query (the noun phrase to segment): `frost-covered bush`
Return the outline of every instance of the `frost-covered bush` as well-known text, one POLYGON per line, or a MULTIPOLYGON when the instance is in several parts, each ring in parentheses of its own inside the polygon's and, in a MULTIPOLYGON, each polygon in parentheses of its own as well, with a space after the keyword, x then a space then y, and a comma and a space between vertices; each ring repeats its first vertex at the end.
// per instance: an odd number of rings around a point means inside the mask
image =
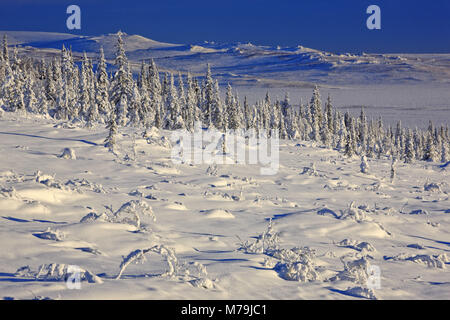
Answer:
POLYGON ((75 150, 71 148, 64 148, 61 155, 58 157, 60 158, 66 159, 70 159, 75 160, 76 158, 75 150))
POLYGON ((341 216, 338 218, 343 220, 348 219, 352 219, 358 222, 364 221, 366 217, 364 212, 358 208, 355 207, 355 205, 354 201, 352 201, 346 210, 341 210, 341 216))
POLYGON ((302 172, 300 173, 303 175, 315 176, 319 176, 319 175, 316 169, 315 164, 316 163, 310 163, 312 164, 308 167, 306 166, 304 167, 302 172))
POLYGON ((124 223, 128 224, 133 225, 138 229, 142 228, 141 222, 144 218, 154 222, 156 218, 150 205, 145 202, 141 200, 132 200, 125 203, 113 214, 113 220, 118 223, 124 223))
POLYGON ((281 260, 275 265, 274 269, 283 279, 304 282, 320 280, 322 279, 320 274, 317 270, 314 260, 315 260, 315 252, 308 247, 300 248, 295 247, 291 249, 280 249, 273 251, 271 256, 281 260))
POLYGON ((315 258, 315 251, 307 247, 296 247, 289 249, 280 248, 279 243, 279 233, 274 231, 272 219, 270 219, 267 229, 253 241, 241 242, 238 249, 246 253, 258 253, 267 255, 263 263, 266 267, 273 268, 283 279, 303 282, 321 280, 321 276, 314 262, 315 258))
POLYGON ((411 261, 416 263, 425 265, 430 268, 446 269, 446 263, 450 262, 446 254, 432 255, 412 255, 403 253, 395 256, 389 257, 385 256, 384 258, 385 260, 402 261, 411 261))
POLYGON ((183 280, 188 282, 195 287, 207 289, 211 289, 215 287, 214 282, 210 279, 209 279, 206 267, 202 264, 197 262, 190 262, 181 265, 178 269, 179 274, 183 280))
POLYGON ((123 273, 128 266, 133 263, 142 263, 146 261, 146 255, 152 253, 156 253, 162 256, 166 261, 168 265, 168 271, 161 276, 165 276, 172 277, 176 275, 178 271, 178 261, 175 255, 174 250, 163 245, 156 245, 146 249, 138 249, 131 252, 125 257, 120 265, 120 269, 119 273, 115 279, 120 279, 123 273))
POLYGON ((38 170, 35 174, 35 180, 38 184, 39 183, 46 185, 47 187, 54 188, 62 190, 65 190, 65 188, 63 184, 55 179, 54 176, 43 174, 38 170))
POLYGON ((341 259, 344 266, 344 270, 339 272, 334 276, 329 279, 329 281, 338 281, 340 280, 349 281, 366 286, 371 275, 371 266, 366 256, 364 256, 359 259, 348 261, 341 259))
POLYGON ((97 220, 102 221, 107 221, 112 222, 108 216, 104 213, 100 214, 98 214, 94 212, 91 212, 86 215, 80 220, 80 223, 87 223, 92 222, 97 220))
POLYGON ((345 239, 335 244, 340 247, 342 247, 351 248, 358 251, 363 252, 373 252, 376 250, 375 249, 370 243, 366 242, 359 242, 355 240, 347 239, 345 239))
POLYGON ((238 250, 242 251, 245 253, 268 253, 278 248, 279 237, 279 233, 275 232, 273 228, 273 223, 271 218, 270 220, 267 229, 261 234, 253 241, 247 240, 244 242, 239 239, 240 241, 239 245, 238 250))

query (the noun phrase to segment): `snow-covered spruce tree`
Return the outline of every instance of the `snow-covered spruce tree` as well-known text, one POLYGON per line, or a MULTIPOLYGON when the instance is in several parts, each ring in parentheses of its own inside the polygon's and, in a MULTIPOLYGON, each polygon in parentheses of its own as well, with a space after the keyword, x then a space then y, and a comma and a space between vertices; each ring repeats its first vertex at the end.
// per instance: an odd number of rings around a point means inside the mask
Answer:
POLYGON ((3 105, 5 106, 8 111, 13 111, 13 107, 14 103, 13 99, 14 93, 14 76, 10 65, 7 41, 6 34, 3 39, 2 62, 2 69, 3 79, 0 90, 1 96, 3 101, 3 105))
POLYGON ((285 119, 288 115, 289 110, 291 109, 289 95, 287 91, 285 94, 285 97, 283 101, 280 106, 281 107, 281 111, 283 115, 283 116, 285 119))
POLYGON ((95 91, 96 95, 95 96, 95 100, 98 107, 98 111, 100 115, 99 120, 100 122, 104 122, 108 118, 111 111, 111 107, 109 99, 109 79, 108 74, 106 70, 107 65, 106 64, 106 59, 105 59, 103 47, 100 47, 100 53, 96 72, 95 91))
POLYGON ((115 118, 116 116, 114 112, 110 112, 110 118, 106 127, 109 131, 108 135, 104 142, 104 146, 109 149, 110 152, 115 153, 116 143, 116 138, 118 131, 117 122, 115 118))
MULTIPOLYGON (((3 37, 2 47, 0 50, 0 85, 2 85, 4 83, 6 76, 5 64, 7 59, 9 60, 8 54, 7 50, 8 50, 7 38, 6 33, 3 37), (6 57, 4 57, 4 52, 6 46, 6 57)), ((1 91, 0 94, 2 93, 1 91)))
POLYGON ((431 161, 434 162, 439 160, 438 154, 436 148, 434 137, 434 135, 429 132, 428 131, 426 138, 424 154, 423 160, 427 161, 431 161))
POLYGON ((214 88, 213 95, 210 108, 211 110, 211 120, 214 127, 219 130, 223 130, 224 126, 224 124, 228 125, 228 120, 226 111, 227 106, 223 104, 220 98, 220 94, 219 85, 217 79, 215 82, 213 79, 214 83, 214 88))
POLYGON ((128 123, 126 124, 133 126, 138 126, 141 121, 140 115, 142 114, 141 106, 141 97, 140 92, 135 81, 131 81, 132 90, 132 94, 128 109, 128 123))
POLYGON ((47 101, 47 109, 51 109, 55 108, 56 102, 58 100, 57 95, 56 86, 56 82, 54 78, 52 62, 51 62, 46 65, 45 75, 44 94, 47 101))
POLYGON ((212 115, 216 101, 215 97, 214 86, 215 86, 214 81, 212 78, 210 64, 207 64, 207 68, 204 85, 204 100, 202 105, 203 119, 203 126, 209 128, 212 126, 213 122, 212 115))
POLYGON ((328 124, 329 124, 328 118, 328 114, 326 111, 323 116, 322 123, 320 127, 320 134, 321 140, 324 146, 326 147, 330 147, 332 142, 332 139, 330 131, 328 124))
POLYGON ((359 119, 358 141, 361 146, 364 147, 367 145, 368 127, 367 122, 367 118, 364 111, 364 107, 361 107, 361 111, 359 119))
POLYGON ((72 54, 63 46, 61 53, 61 63, 55 63, 53 73, 58 79, 58 84, 57 91, 58 99, 56 102, 55 118, 59 120, 68 120, 78 117, 76 88, 78 87, 78 70, 74 67, 72 54))
POLYGON ((278 130, 279 126, 281 110, 280 103, 277 99, 274 104, 270 106, 269 116, 270 116, 269 124, 269 128, 272 130, 278 130))
POLYGON ((324 115, 326 115, 327 119, 327 123, 329 132, 333 133, 335 129, 333 119, 334 121, 333 114, 333 108, 330 95, 328 95, 327 100, 325 104, 325 111, 324 115))
POLYGON ((91 97, 88 75, 88 69, 89 65, 87 56, 85 52, 83 54, 83 59, 80 72, 79 91, 79 100, 78 115, 77 115, 79 119, 87 120, 87 115, 91 105, 91 101, 90 97, 91 97))
POLYGON ((31 73, 27 75, 25 85, 24 100, 26 108, 27 111, 31 113, 37 113, 38 111, 38 103, 34 90, 34 75, 31 73))
POLYGON ((230 85, 228 83, 227 91, 226 104, 226 108, 228 119, 228 128, 234 130, 241 128, 241 112, 238 100, 234 95, 233 97, 231 90, 232 90, 230 85))
POLYGON ((128 104, 131 99, 133 93, 132 88, 132 84, 130 81, 128 66, 128 61, 125 53, 123 40, 122 39, 122 33, 120 30, 117 34, 118 40, 117 39, 115 65, 117 69, 114 75, 111 86, 111 104, 115 114, 117 125, 122 126, 127 125, 128 104))
POLYGON ((181 109, 179 104, 179 100, 178 93, 175 87, 173 74, 170 74, 170 81, 167 95, 166 100, 166 108, 165 123, 164 128, 171 130, 175 130, 184 128, 184 124, 183 119, 181 113, 181 109))
POLYGON ((449 143, 447 139, 442 139, 441 144, 441 162, 446 163, 449 161, 450 161, 450 158, 449 143))
POLYGON ((163 102, 162 92, 162 88, 159 75, 159 72, 155 63, 152 58, 148 71, 148 88, 151 102, 151 109, 154 114, 154 120, 150 118, 149 125, 154 125, 157 129, 162 128, 163 122, 163 107, 162 100, 163 102))
POLYGON ((144 136, 147 136, 148 131, 154 123, 154 111, 152 107, 152 102, 150 97, 150 93, 148 79, 148 70, 147 66, 143 61, 141 68, 141 72, 139 78, 138 84, 138 88, 140 99, 141 106, 138 109, 140 121, 141 125, 143 125, 145 129, 144 136))
MULTIPOLYGON (((279 123, 278 127, 279 133, 279 138, 282 139, 287 139, 289 136, 285 126, 285 118, 280 108, 279 113, 279 123)), ((286 115, 289 116, 289 114, 286 115)))
POLYGON ((366 156, 364 154, 361 158, 361 160, 360 169, 361 173, 368 174, 369 172, 369 167, 366 156))
POLYGON ((413 162, 415 158, 414 147, 414 143, 412 131, 409 128, 407 131, 406 137, 405 148, 404 159, 405 163, 411 163, 413 162))
POLYGON ((17 111, 22 113, 26 111, 25 107, 24 96, 24 73, 19 70, 15 70, 17 71, 13 71, 13 86, 11 90, 11 94, 10 98, 11 108, 12 111, 17 111))
POLYGON ((190 73, 188 73, 187 76, 187 83, 186 106, 186 119, 185 123, 187 130, 191 131, 194 130, 195 119, 196 115, 196 111, 198 103, 197 101, 197 97, 193 80, 190 73))
POLYGON ((45 94, 45 90, 39 90, 37 100, 38 98, 37 107, 37 111, 39 114, 46 115, 48 114, 48 108, 49 110, 48 102, 47 98, 45 94))
POLYGON ((188 111, 186 107, 186 96, 184 83, 183 78, 180 72, 178 74, 178 98, 180 109, 180 113, 183 120, 184 126, 186 126, 186 122, 188 119, 188 111))
POLYGON ((262 104, 260 107, 261 112, 260 116, 261 124, 261 129, 269 129, 270 125, 270 116, 271 102, 270 97, 268 92, 266 92, 266 95, 263 101, 262 100, 262 104))
MULTIPOLYGON (((319 90, 317 85, 316 84, 313 91, 313 95, 310 102, 311 123, 312 125, 317 122, 317 126, 318 125, 322 123, 322 104, 319 90)), ((318 131, 317 134, 314 138, 315 141, 319 141, 318 131)))
POLYGON ((396 177, 396 163, 397 161, 395 157, 393 157, 392 160, 391 164, 390 177, 391 183, 393 183, 396 177))
POLYGON ((346 137, 344 151, 344 155, 348 157, 352 157, 355 153, 354 148, 353 150, 353 145, 352 136, 351 132, 347 132, 346 137))

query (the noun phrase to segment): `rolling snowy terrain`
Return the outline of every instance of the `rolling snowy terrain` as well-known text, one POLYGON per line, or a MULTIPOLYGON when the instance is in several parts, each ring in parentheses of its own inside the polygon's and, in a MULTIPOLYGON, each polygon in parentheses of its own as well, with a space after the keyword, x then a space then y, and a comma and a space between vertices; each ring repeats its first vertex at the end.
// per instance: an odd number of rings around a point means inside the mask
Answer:
POLYGON ((220 165, 212 170, 206 165, 176 165, 171 162, 170 131, 156 131, 145 141, 134 128, 122 128, 117 139, 117 155, 111 153, 102 145, 107 133, 104 127, 82 128, 67 123, 32 115, 25 118, 13 113, 3 113, 0 122, 0 297, 7 299, 51 298, 74 299, 349 299, 357 298, 398 299, 450 299, 450 279, 448 254, 450 249, 450 211, 448 166, 420 161, 410 164, 398 163, 395 181, 390 180, 390 160, 369 160, 369 173, 361 174, 359 158, 347 158, 337 151, 316 147, 313 142, 280 141, 280 171, 274 176, 261 176, 257 165, 220 165), (67 265, 75 265, 87 271, 80 290, 69 290, 64 281, 67 265), (367 266, 378 266, 381 278, 378 289, 367 290, 367 266), (123 258, 135 251, 126 262, 130 262, 144 252, 134 250, 152 248, 141 264, 130 263, 117 280, 123 258), (166 259, 175 267, 170 271, 166 259), (138 223, 132 211, 141 218, 138 223))
MULTIPOLYGON (((361 106, 366 107, 367 114, 374 117, 382 116, 387 122, 394 124, 397 119, 402 119, 404 125, 426 127, 429 119, 438 124, 447 124, 450 117, 450 54, 371 54, 331 53, 299 46, 294 47, 261 46, 250 44, 236 43, 222 44, 211 42, 192 44, 170 44, 153 40, 137 35, 124 35, 124 39, 126 52, 134 72, 138 73, 141 62, 153 58, 162 71, 190 73, 194 76, 204 76, 206 69, 206 63, 211 63, 213 76, 224 86, 229 83, 238 91, 241 98, 246 96, 252 104, 268 91, 272 97, 283 98, 288 91, 293 104, 300 105, 300 100, 307 101, 314 85, 319 84, 323 96, 330 94, 337 108, 343 111, 358 112, 361 106)), ((81 36, 66 34, 39 32, 9 31, 0 31, 0 35, 7 34, 11 45, 19 45, 19 53, 38 58, 46 58, 58 56, 63 45, 73 50, 75 61, 81 61, 84 52, 96 61, 99 50, 103 46, 108 63, 114 63, 116 34, 96 36, 81 36)))

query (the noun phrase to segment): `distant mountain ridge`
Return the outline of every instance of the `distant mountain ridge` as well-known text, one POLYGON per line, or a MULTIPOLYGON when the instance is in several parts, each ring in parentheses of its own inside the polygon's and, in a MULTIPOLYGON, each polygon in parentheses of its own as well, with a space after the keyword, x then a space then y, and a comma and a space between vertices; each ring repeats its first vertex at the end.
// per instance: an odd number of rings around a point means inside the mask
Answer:
MULTIPOLYGON (((153 58, 161 69, 199 74, 204 74, 207 62, 211 64, 213 72, 220 80, 234 82, 244 85, 256 85, 261 86, 282 83, 286 85, 300 86, 310 83, 315 83, 332 85, 394 83, 414 84, 424 82, 450 83, 450 54, 336 54, 299 46, 293 47, 266 46, 238 43, 222 44, 211 42, 188 44, 174 44, 156 41, 139 35, 124 34, 125 49, 135 71, 143 60, 149 60, 153 58)), ((60 33, 15 31, 0 31, 0 35, 7 34, 10 45, 19 45, 21 53, 41 57, 55 54, 63 45, 72 49, 76 55, 85 52, 93 58, 98 54, 100 47, 104 48, 106 58, 112 61, 114 57, 117 34, 109 34, 97 36, 83 36, 60 33)))

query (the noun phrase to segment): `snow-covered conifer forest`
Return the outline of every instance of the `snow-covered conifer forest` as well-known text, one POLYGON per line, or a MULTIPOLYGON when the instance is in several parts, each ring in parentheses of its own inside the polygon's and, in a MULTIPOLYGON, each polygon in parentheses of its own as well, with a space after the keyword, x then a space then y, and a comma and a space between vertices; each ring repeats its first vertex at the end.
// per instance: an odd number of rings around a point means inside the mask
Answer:
MULTIPOLYGON (((231 81, 219 81, 213 74, 215 65, 199 60, 206 70, 204 74, 165 67, 163 72, 153 58, 137 60, 128 56, 126 38, 119 32, 113 36, 114 44, 106 42, 109 52, 114 48, 113 58, 107 59, 104 49, 75 56, 71 48, 47 49, 10 45, 6 36, 0 49, 0 297, 18 299, 41 298, 234 299, 408 299, 449 298, 450 203, 449 196, 450 140, 448 103, 438 124, 430 120, 427 126, 404 126, 401 117, 384 121, 381 116, 368 116, 362 105, 356 113, 335 107, 332 94, 322 95, 320 85, 311 86, 308 100, 293 102, 287 92, 281 97, 264 94, 250 99, 234 88, 231 81), (243 164, 174 163, 171 159, 174 142, 170 137, 175 130, 193 131, 199 122, 204 130, 213 128, 221 132, 273 131, 280 137, 279 170, 273 175, 261 175, 258 166, 243 164), (79 289, 68 288, 78 284, 67 281, 79 276, 79 289)), ((189 50, 217 55, 217 49, 192 45, 189 50)), ((228 153, 221 145, 218 152, 228 153)))

